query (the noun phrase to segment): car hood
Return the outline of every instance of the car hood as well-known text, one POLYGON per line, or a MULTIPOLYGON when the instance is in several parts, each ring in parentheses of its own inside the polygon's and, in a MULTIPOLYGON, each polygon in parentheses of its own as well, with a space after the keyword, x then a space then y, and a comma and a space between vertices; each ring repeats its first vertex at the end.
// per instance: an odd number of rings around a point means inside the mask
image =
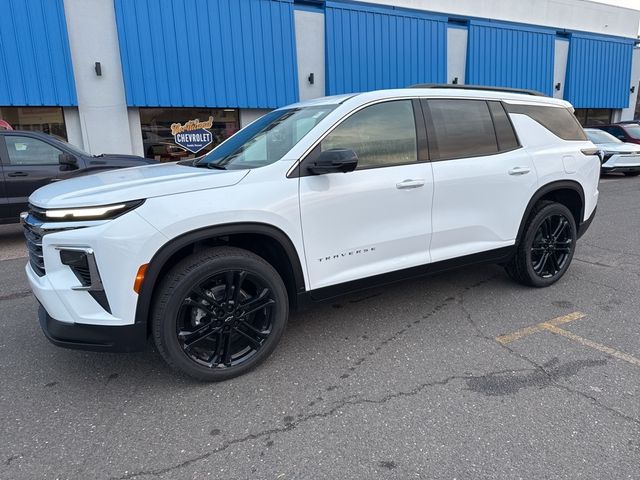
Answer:
POLYGON ((161 164, 113 170, 70 179, 48 185, 35 191, 29 198, 30 203, 42 208, 60 208, 102 205, 200 190, 230 186, 238 183, 248 174, 249 170, 218 170, 180 165, 176 163, 161 164))
POLYGON ((640 152, 640 145, 633 143, 624 143, 608 143, 596 144, 596 147, 606 152, 613 152, 617 153, 624 152, 628 153, 633 152, 640 152))

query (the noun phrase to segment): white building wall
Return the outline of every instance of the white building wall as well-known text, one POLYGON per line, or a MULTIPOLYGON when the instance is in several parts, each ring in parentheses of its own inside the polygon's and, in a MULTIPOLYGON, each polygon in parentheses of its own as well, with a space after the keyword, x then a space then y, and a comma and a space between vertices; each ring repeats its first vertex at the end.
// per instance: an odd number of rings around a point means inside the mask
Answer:
POLYGON ((454 79, 458 79, 457 84, 465 84, 467 46, 468 38, 468 30, 465 28, 449 27, 447 30, 447 83, 453 83, 454 79))
POLYGON ((569 49, 569 43, 568 39, 555 39, 554 70, 553 94, 554 98, 564 98, 564 92, 566 80, 566 74, 569 49), (555 89, 558 84, 560 85, 560 89, 555 89))
POLYGON ((294 14, 297 56, 299 95, 300 101, 325 96, 325 21, 323 12, 314 12, 302 10, 295 10, 294 14), (312 73, 314 77, 314 83, 310 84, 309 77, 312 73))
MULTIPOLYGON (((133 152, 121 65, 118 39, 113 0, 64 0, 65 13, 78 100, 78 112, 82 141, 80 147, 92 154, 111 153, 129 154, 133 152), (94 66, 96 62, 100 62, 102 67, 102 76, 97 76, 94 66)), ((77 131, 70 138, 77 142, 77 131)))
POLYGON ((640 11, 583 0, 394 0, 365 0, 369 3, 389 5, 436 12, 494 19, 565 29, 581 30, 596 33, 636 38, 638 32, 638 26, 640 22, 640 11))
POLYGON ((241 109, 239 113, 240 128, 243 128, 249 124, 262 116, 271 110, 265 109, 241 109))
POLYGON ((84 150, 84 144, 82 134, 82 130, 79 112, 77 107, 63 107, 63 113, 68 142, 84 150))

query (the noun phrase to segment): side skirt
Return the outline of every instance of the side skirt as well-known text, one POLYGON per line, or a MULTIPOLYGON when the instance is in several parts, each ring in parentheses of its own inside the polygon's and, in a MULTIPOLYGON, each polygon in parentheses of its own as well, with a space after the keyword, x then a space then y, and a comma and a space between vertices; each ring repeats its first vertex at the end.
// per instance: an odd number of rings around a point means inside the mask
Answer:
POLYGON ((390 284, 409 279, 431 275, 470 265, 488 263, 504 263, 510 260, 515 251, 515 246, 510 246, 460 257, 377 275, 365 278, 304 292, 298 293, 298 309, 302 309, 310 304, 324 301, 351 293, 368 289, 374 287, 390 284))

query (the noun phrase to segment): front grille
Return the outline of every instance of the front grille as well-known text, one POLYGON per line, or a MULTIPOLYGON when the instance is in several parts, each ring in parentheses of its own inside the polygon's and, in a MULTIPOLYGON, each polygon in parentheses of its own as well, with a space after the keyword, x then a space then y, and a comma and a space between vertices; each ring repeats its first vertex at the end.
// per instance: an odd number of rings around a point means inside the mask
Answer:
POLYGON ((47 228, 43 228, 43 221, 44 215, 41 209, 30 205, 29 212, 21 215, 23 227, 23 231, 26 241, 29 257, 29 262, 36 274, 41 277, 45 275, 46 271, 43 254, 42 243, 42 239, 46 234, 53 233, 68 229, 70 227, 53 229, 47 228))
POLYGON ((26 243, 29 255, 29 261, 35 273, 39 276, 44 276, 46 272, 44 262, 42 246, 42 238, 44 232, 25 222, 23 225, 24 227, 24 234, 26 239, 26 243))

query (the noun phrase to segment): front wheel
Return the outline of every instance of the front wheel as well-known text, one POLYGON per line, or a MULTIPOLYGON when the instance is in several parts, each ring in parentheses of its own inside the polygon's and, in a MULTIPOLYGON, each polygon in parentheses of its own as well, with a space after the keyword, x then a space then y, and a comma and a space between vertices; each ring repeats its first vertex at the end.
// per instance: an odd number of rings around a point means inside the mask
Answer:
POLYGON ((564 274, 568 268, 574 255, 577 237, 577 229, 573 215, 567 207, 558 203, 546 201, 539 204, 526 225, 521 241, 517 246, 515 255, 506 267, 507 273, 515 280, 526 285, 536 287, 546 287, 558 281, 564 274))
POLYGON ((217 247, 190 256, 178 263, 164 278, 155 297, 152 319, 153 336, 158 350, 170 366, 201 381, 221 381, 244 374, 265 360, 275 348, 284 331, 288 315, 288 299, 286 290, 281 278, 272 266, 260 257, 248 251, 230 247, 217 247))

